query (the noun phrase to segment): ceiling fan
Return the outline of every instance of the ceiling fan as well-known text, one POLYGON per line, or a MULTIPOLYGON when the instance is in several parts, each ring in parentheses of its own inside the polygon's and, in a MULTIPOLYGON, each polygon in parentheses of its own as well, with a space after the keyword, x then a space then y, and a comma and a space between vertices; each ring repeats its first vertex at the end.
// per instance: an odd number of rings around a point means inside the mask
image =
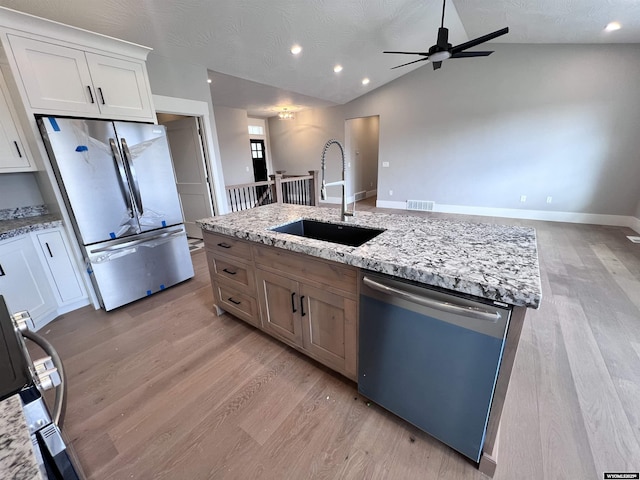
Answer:
POLYGON ((509 33, 509 28, 507 27, 461 44, 453 46, 448 42, 448 29, 444 27, 444 22, 445 6, 446 0, 443 0, 442 19, 441 26, 438 30, 437 43, 429 48, 428 52, 385 51, 383 53, 399 54, 420 55, 424 57, 417 60, 405 63, 391 68, 393 69, 398 68, 415 63, 425 61, 431 61, 433 65, 434 70, 441 68, 442 61, 451 58, 462 58, 486 56, 490 55, 494 51, 478 51, 466 52, 465 50, 483 43, 505 34, 509 33))

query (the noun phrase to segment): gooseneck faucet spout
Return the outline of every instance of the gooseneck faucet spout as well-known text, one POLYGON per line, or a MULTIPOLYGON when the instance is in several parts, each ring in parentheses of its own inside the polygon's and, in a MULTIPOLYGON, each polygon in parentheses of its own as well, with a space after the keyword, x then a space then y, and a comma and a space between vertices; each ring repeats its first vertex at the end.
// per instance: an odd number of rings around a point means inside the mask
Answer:
POLYGON ((326 200, 327 197, 326 192, 326 186, 335 186, 342 185, 342 198, 341 221, 346 221, 346 217, 353 216, 355 215, 355 211, 351 212, 347 212, 346 189, 345 175, 346 169, 346 164, 344 150, 341 144, 336 139, 331 139, 326 142, 323 148, 321 158, 322 183, 320 195, 322 200, 326 200), (328 183, 325 182, 325 164, 326 166, 325 156, 328 149, 332 144, 336 144, 340 151, 342 162, 342 180, 328 183))

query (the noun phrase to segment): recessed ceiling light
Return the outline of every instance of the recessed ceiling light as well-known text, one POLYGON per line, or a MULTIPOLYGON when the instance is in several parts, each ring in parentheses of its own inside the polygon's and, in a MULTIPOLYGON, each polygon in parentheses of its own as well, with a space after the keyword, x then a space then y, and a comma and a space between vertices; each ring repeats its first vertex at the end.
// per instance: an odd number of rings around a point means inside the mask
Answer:
POLYGON ((369 84, 370 83, 370 79, 369 78, 365 78, 362 80, 362 84, 365 85, 369 84))
POLYGON ((301 46, 296 44, 291 47, 290 52, 295 55, 297 55, 302 52, 302 48, 301 46))
POLYGON ((209 79, 206 81, 210 84, 213 82, 211 81, 213 80, 209 79))
POLYGON ((342 72, 343 68, 342 66, 338 64, 339 65, 334 66, 333 72, 334 71, 336 73, 342 72))
POLYGON ((613 21, 615 22, 610 22, 605 28, 606 31, 609 32, 615 31, 621 29, 621 24, 618 22, 617 22, 613 21))

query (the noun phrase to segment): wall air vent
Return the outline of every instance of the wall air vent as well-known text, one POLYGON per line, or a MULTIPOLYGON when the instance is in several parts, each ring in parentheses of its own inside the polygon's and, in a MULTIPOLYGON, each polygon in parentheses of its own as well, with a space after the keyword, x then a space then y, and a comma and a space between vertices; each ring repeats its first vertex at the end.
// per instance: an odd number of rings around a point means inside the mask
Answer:
POLYGON ((355 201, 357 201, 364 200, 366 197, 366 191, 355 192, 355 201))
POLYGON ((407 210, 428 211, 434 211, 435 202, 431 201, 421 200, 407 200, 407 210))

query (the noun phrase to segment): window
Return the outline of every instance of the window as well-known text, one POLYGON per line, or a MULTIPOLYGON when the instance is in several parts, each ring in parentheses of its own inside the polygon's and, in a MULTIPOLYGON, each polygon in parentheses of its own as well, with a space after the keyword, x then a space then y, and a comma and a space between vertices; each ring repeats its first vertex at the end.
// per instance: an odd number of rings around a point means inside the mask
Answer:
POLYGON ((264 129, 262 126, 254 125, 249 125, 248 128, 248 133, 251 135, 264 135, 264 129))

